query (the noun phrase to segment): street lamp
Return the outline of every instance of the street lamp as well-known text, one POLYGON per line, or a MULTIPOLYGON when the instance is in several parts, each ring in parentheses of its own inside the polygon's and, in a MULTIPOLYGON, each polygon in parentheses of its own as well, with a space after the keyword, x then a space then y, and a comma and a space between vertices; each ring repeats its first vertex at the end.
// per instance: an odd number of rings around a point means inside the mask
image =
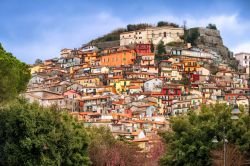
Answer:
POLYGON ((237 104, 235 104, 233 109, 231 113, 232 114, 231 118, 232 120, 236 120, 240 118, 237 116, 241 113, 239 109, 237 104))
MULTIPOLYGON (((249 109, 248 111, 248 114, 250 116, 250 88, 248 93, 248 95, 247 94, 239 94, 238 96, 236 96, 235 100, 234 100, 234 108, 233 108, 233 111, 235 116, 236 115, 240 113, 239 109, 238 109, 237 100, 239 97, 245 97, 248 100, 248 109, 249 109)), ((250 80, 249 80, 249 83, 250 83, 250 80)), ((249 87, 250 87, 250 84, 249 84, 249 87)))
MULTIPOLYGON (((226 158, 227 160, 226 151, 226 146, 228 142, 228 140, 226 138, 226 129, 227 128, 223 127, 223 147, 224 151, 223 156, 223 165, 226 166, 226 158)), ((232 114, 231 118, 232 120, 236 120, 240 118, 238 116, 240 113, 240 111, 237 104, 235 104, 233 109, 231 113, 232 114)), ((217 143, 219 142, 216 136, 212 139, 212 143, 217 143)))
MULTIPOLYGON (((223 165, 226 166, 226 157, 227 159, 226 154, 226 145, 228 142, 228 140, 226 138, 225 127, 223 127, 223 146, 224 150, 223 153, 224 151, 223 156, 223 165)), ((219 142, 216 136, 215 136, 212 141, 212 143, 216 143, 215 144, 219 142)))

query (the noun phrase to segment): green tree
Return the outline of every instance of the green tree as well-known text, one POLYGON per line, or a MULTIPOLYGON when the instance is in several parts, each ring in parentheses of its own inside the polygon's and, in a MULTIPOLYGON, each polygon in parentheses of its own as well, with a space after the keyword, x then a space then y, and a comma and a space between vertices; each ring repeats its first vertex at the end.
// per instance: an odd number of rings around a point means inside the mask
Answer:
POLYGON ((40 59, 36 59, 35 61, 35 65, 42 64, 44 62, 40 59))
POLYGON ((192 28, 188 30, 185 30, 184 33, 184 40, 186 43, 190 43, 194 46, 196 46, 196 40, 198 39, 199 35, 198 28, 192 28))
POLYGON ((25 165, 87 165, 91 163, 87 155, 87 150, 89 139, 86 131, 81 124, 79 124, 70 116, 65 112, 60 110, 56 107, 46 108, 39 107, 38 104, 28 104, 22 100, 20 102, 8 104, 0 109, 0 165, 10 166, 25 165))
POLYGON ((165 140, 167 144, 167 153, 162 157, 161 162, 162 165, 180 166, 184 165, 191 166, 191 165, 202 166, 211 165, 212 159, 211 155, 211 151, 217 148, 222 149, 223 127, 225 127, 226 131, 226 136, 230 144, 234 145, 239 149, 242 154, 246 154, 247 157, 249 157, 250 151, 250 120, 249 116, 243 113, 238 120, 232 121, 231 116, 232 106, 228 106, 224 104, 214 104, 216 105, 202 106, 200 113, 196 113, 192 111, 186 116, 181 116, 171 119, 172 125, 172 131, 162 133, 162 135, 165 140), (219 141, 218 145, 212 144, 212 139, 216 137, 219 141))
POLYGON ((154 53, 154 45, 152 41, 151 40, 150 49, 151 53, 154 53))
POLYGON ((157 61, 160 61, 166 59, 166 56, 163 55, 167 53, 166 52, 165 46, 163 41, 160 41, 157 46, 156 49, 157 49, 157 53, 155 57, 156 62, 157 61))
POLYGON ((166 26, 171 26, 177 28, 180 26, 177 24, 165 21, 160 21, 157 23, 157 27, 166 26))
POLYGON ((161 40, 157 46, 157 54, 160 55, 166 54, 165 46, 163 41, 161 40))
POLYGON ((217 30, 217 28, 215 24, 213 24, 209 23, 206 27, 206 28, 211 29, 217 30))
POLYGON ((22 62, 17 59, 10 53, 6 52, 0 44, 0 103, 6 100, 12 99, 20 93, 26 90, 26 87, 28 82, 30 78, 30 73, 29 66, 22 62))
POLYGON ((145 23, 142 23, 138 24, 128 24, 127 27, 127 31, 134 31, 143 29, 147 28, 152 27, 152 25, 145 23))
POLYGON ((189 85, 190 83, 190 77, 189 79, 190 75, 186 74, 184 74, 183 73, 182 78, 180 81, 181 84, 185 85, 189 85))

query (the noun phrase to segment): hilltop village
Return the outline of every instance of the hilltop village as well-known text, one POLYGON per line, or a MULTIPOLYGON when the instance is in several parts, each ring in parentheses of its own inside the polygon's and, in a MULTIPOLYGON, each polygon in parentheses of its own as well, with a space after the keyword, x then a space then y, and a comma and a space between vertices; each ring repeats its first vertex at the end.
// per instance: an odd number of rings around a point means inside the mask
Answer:
MULTIPOLYGON (((248 100, 243 95, 248 93, 249 64, 250 54, 239 53, 238 56, 243 58, 238 60, 245 62, 245 66, 240 62, 241 65, 234 67, 218 52, 212 49, 197 47, 183 40, 184 28, 169 26, 162 26, 160 27, 150 27, 132 31, 122 32, 120 35, 120 40, 95 44, 91 43, 85 44, 76 49, 62 49, 59 57, 46 60, 31 66, 32 77, 28 85, 28 89, 23 95, 31 102, 37 101, 42 106, 50 106, 55 104, 66 110, 86 126, 99 126, 103 125, 109 127, 115 137, 122 136, 134 142, 138 142, 140 146, 146 148, 157 132, 163 130, 168 130, 170 127, 170 117, 186 114, 190 111, 199 111, 202 104, 212 104, 218 102, 222 103, 242 105, 246 111, 249 107, 248 100)), ((206 34, 212 33, 219 33, 218 30, 204 28, 199 29, 206 34)))

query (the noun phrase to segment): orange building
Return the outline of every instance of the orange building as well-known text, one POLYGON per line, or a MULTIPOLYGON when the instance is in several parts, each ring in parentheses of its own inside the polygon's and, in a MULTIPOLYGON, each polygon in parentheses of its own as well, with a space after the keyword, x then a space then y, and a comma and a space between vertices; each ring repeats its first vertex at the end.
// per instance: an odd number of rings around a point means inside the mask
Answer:
POLYGON ((187 72, 194 72, 198 70, 196 69, 200 67, 200 66, 197 62, 197 60, 193 59, 186 59, 184 60, 183 61, 184 67, 184 71, 187 72))
POLYGON ((88 64, 90 64, 92 62, 97 60, 97 52, 85 52, 82 56, 83 63, 84 62, 88 64))
POLYGON ((116 51, 118 52, 111 53, 107 55, 102 56, 101 59, 100 64, 103 66, 116 66, 129 65, 134 64, 134 62, 136 58, 136 54, 135 50, 129 50, 125 49, 127 50, 116 51))

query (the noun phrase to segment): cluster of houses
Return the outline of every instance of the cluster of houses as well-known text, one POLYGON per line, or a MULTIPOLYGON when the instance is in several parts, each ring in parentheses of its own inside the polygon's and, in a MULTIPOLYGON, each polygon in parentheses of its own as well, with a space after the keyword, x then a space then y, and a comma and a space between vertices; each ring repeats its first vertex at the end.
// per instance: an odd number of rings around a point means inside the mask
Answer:
MULTIPOLYGON (((23 95, 31 102, 37 101, 43 106, 50 106, 55 104, 62 108, 67 110, 87 127, 93 125, 98 126, 103 125, 109 127, 114 135, 118 137, 122 136, 135 142, 139 142, 141 146, 145 148, 150 141, 150 138, 160 130, 168 130, 170 127, 169 117, 185 114, 189 111, 199 111, 202 104, 207 104, 221 102, 232 104, 236 103, 243 105, 247 110, 249 106, 248 100, 243 96, 249 92, 248 81, 249 74, 245 72, 237 72, 228 65, 222 62, 219 55, 211 51, 188 47, 182 48, 172 48, 166 47, 166 54, 162 55, 161 59, 157 58, 157 50, 152 52, 152 43, 133 43, 126 46, 123 41, 122 45, 111 47, 101 48, 91 45, 85 45, 78 49, 61 49, 60 57, 46 60, 41 64, 31 65, 31 71, 32 77, 28 85, 27 92, 23 95)), ((161 29, 161 33, 165 36, 164 30, 161 29)))

